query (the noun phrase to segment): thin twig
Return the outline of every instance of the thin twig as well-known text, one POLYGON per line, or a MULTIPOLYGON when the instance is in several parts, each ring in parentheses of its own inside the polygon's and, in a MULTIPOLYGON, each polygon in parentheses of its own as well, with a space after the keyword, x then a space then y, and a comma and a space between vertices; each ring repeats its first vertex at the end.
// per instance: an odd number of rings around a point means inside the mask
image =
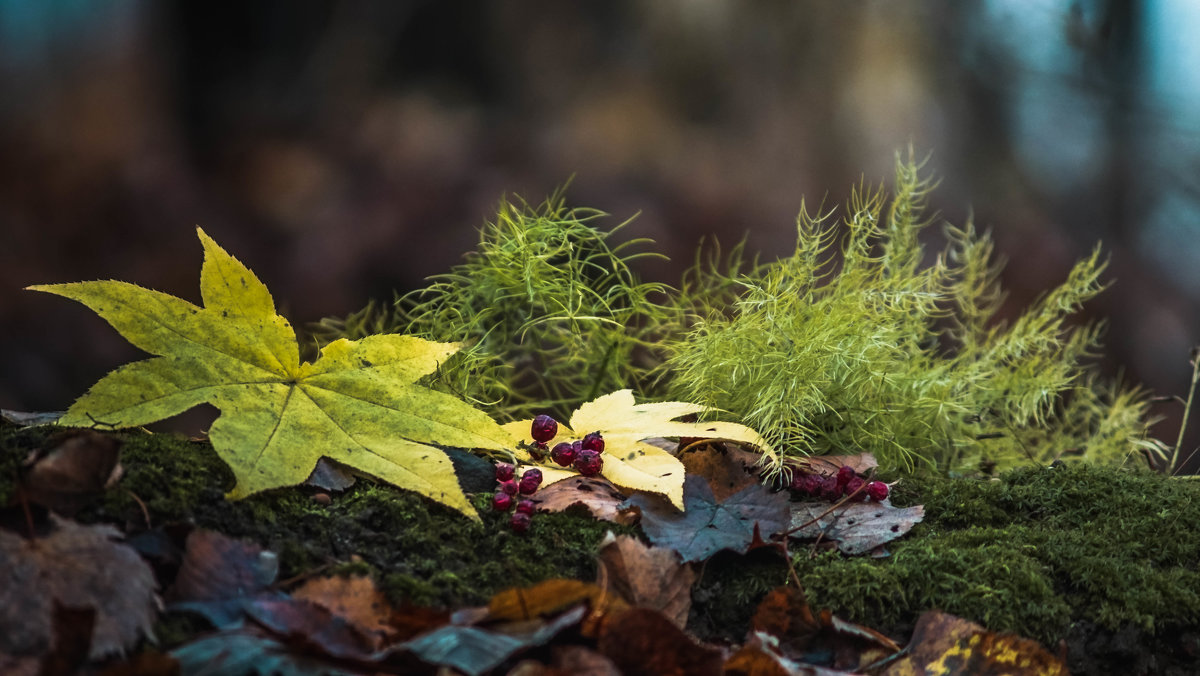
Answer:
POLYGON ((1168 472, 1173 475, 1178 470, 1177 463, 1180 450, 1185 436, 1197 383, 1200 379, 1200 349, 1194 348, 1192 354, 1191 362, 1193 366, 1193 371, 1180 428, 1176 443, 1174 447, 1168 472))

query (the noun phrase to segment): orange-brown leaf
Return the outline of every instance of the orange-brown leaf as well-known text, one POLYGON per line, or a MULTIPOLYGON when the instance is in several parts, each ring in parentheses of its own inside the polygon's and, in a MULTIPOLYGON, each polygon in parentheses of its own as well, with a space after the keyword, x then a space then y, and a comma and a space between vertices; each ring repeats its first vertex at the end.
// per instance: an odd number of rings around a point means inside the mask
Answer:
POLYGON ((691 590, 697 576, 692 567, 681 563, 676 552, 668 549, 647 546, 636 538, 624 535, 615 537, 610 533, 601 547, 599 558, 600 576, 609 589, 632 606, 657 610, 681 628, 686 625, 691 605, 691 590))

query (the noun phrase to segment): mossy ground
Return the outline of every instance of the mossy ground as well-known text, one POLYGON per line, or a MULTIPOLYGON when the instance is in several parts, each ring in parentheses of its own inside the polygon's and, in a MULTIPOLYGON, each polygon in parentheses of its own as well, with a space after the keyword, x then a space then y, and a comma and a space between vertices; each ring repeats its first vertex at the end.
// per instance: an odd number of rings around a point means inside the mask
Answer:
MULTIPOLYGON (((1129 650, 1200 664, 1193 649, 1200 645, 1200 482, 1126 470, 1078 465, 1015 470, 993 480, 905 476, 894 495, 895 504, 924 504, 926 519, 890 547, 891 557, 876 559, 810 552, 803 544, 793 544, 793 561, 813 605, 902 638, 921 611, 936 607, 996 629, 1034 637, 1053 647, 1065 639, 1072 654, 1132 646, 1129 650)), ((323 506, 305 489, 283 489, 231 503, 223 498, 234 479, 208 444, 171 435, 126 431, 122 462, 127 472, 120 485, 78 516, 81 520, 112 522, 132 533, 147 528, 140 502, 145 505, 153 527, 183 522, 255 541, 279 553, 281 580, 330 564, 333 571, 349 567, 372 574, 393 601, 452 608, 484 602, 500 589, 553 577, 594 579, 596 546, 606 531, 638 532, 575 514, 538 515, 528 535, 514 535, 500 516, 481 508, 482 525, 414 494, 364 480, 323 506)), ((787 562, 767 549, 744 556, 723 552, 706 563, 695 591, 691 629, 705 638, 741 641, 755 607, 768 590, 787 581, 787 562)), ((21 460, 52 432, 44 428, 22 429, 0 423, 0 494, 8 495, 21 460)), ((164 638, 179 640, 200 627, 170 615, 162 627, 164 638)), ((478 493, 475 504, 485 508, 488 495, 478 493)), ((1147 654, 1127 658, 1144 664, 1147 654)))

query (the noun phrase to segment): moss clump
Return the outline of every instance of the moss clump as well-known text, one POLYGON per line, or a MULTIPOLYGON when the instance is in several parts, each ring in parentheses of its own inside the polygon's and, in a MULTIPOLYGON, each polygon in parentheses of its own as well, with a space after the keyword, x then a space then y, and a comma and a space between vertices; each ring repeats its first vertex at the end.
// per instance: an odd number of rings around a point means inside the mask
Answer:
POLYGON ((735 413, 787 455, 872 452, 889 466, 931 465, 946 470, 1068 459, 1121 463, 1138 448, 1161 454, 1162 446, 1146 437, 1146 398, 1132 391, 1110 391, 1092 381, 1081 361, 1098 346, 1096 327, 1070 328, 1066 318, 1100 290, 1103 267, 1098 250, 1077 264, 1062 285, 1046 294, 1008 326, 995 321, 1002 298, 990 240, 971 226, 945 228, 948 246, 929 263, 919 236, 932 220, 924 214, 925 197, 931 187, 912 158, 897 162, 897 180, 890 200, 881 189, 858 188, 847 207, 841 230, 831 219, 832 212, 812 215, 801 209, 795 252, 775 262, 746 264, 736 254, 727 270, 712 264, 693 269, 684 299, 727 298, 729 306, 708 306, 689 334, 673 341, 667 368, 676 397, 735 413))
POLYGON ((1081 464, 1044 469, 1023 467, 992 481, 940 479, 932 476, 908 480, 896 499, 925 505, 926 519, 892 547, 893 557, 879 560, 824 555, 814 559, 797 552, 796 564, 814 605, 830 607, 849 619, 881 627, 908 626, 922 610, 936 607, 979 622, 992 629, 1017 632, 1052 644, 1066 635, 1073 623, 1087 622, 1115 632, 1129 626, 1148 634, 1200 621, 1200 575, 1194 568, 1200 554, 1200 533, 1193 527, 1200 519, 1200 485, 1146 472, 1132 472, 1081 464))
MULTIPOLYGON (((111 433, 125 440, 121 461, 126 471, 121 483, 76 517, 83 522, 115 522, 131 533, 147 528, 143 503, 154 527, 183 522, 255 541, 279 554, 281 580, 330 564, 333 571, 371 571, 394 602, 450 607, 482 603, 499 590, 555 577, 593 579, 596 573, 596 548, 606 532, 635 533, 636 529, 573 514, 539 514, 524 537, 511 532, 506 516, 487 509, 489 494, 475 494, 472 499, 482 516, 482 523, 471 522, 456 511, 415 494, 363 479, 325 506, 313 500, 304 488, 278 489, 230 503, 222 496, 233 486, 233 477, 207 442, 190 441, 175 435, 132 432, 111 433)), ((0 428, 0 463, 6 464, 40 446, 57 428, 18 429, 8 424, 0 428)), ((0 478, 0 490, 10 491, 15 474, 0 478)))

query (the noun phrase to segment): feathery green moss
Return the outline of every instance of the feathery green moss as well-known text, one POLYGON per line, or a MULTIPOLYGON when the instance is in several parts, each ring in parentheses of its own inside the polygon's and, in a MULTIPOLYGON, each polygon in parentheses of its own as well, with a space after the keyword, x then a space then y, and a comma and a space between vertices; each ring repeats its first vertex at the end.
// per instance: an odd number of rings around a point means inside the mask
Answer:
POLYGON ((945 227, 949 245, 929 262, 919 235, 932 221, 925 213, 925 197, 932 186, 912 159, 897 162, 897 180, 890 200, 881 189, 857 187, 838 228, 831 211, 814 215, 801 208, 795 252, 772 263, 744 263, 737 254, 722 266, 711 263, 694 268, 681 298, 694 307, 709 291, 730 304, 702 311, 689 332, 670 342, 667 367, 675 397, 729 411, 760 431, 784 455, 873 452, 886 465, 924 464, 946 469, 1006 466, 1064 458, 1119 463, 1138 449, 1160 454, 1162 447, 1146 437, 1146 398, 1136 391, 1103 388, 1083 364, 1099 344, 1097 326, 1069 327, 1068 317, 1102 289, 1103 263, 1098 249, 1074 266, 1067 279, 1006 325, 995 320, 1003 296, 989 238, 971 225, 945 227))
POLYGON ((621 226, 605 231, 592 225, 603 213, 584 209, 567 209, 560 194, 535 207, 512 201, 502 201, 496 219, 482 228, 478 248, 448 274, 433 277, 430 285, 399 300, 393 329, 435 340, 464 341, 469 345, 439 373, 440 386, 492 407, 502 417, 517 418, 550 411, 564 417, 579 404, 605 393, 630 386, 639 390, 646 385, 654 363, 647 337, 666 310, 655 301, 667 288, 659 284, 640 282, 629 266, 634 259, 658 254, 630 252, 645 239, 613 244, 610 238, 621 226))

